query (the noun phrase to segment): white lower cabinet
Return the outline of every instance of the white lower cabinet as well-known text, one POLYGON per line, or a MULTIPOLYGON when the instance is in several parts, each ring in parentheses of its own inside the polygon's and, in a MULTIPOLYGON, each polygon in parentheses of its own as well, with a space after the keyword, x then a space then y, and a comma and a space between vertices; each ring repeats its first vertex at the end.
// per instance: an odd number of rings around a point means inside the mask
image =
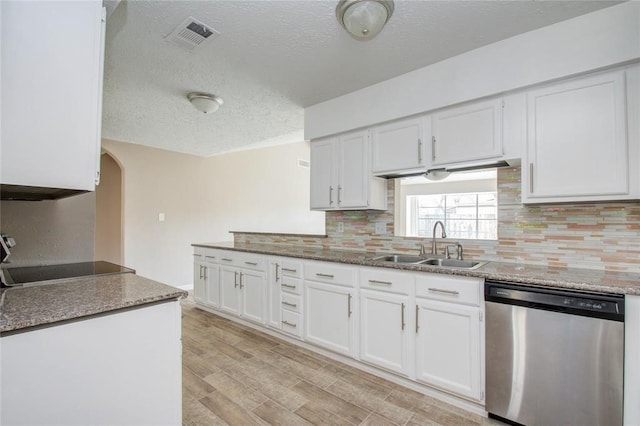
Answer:
POLYGON ((355 306, 355 289, 339 285, 327 284, 309 281, 305 281, 305 310, 306 314, 305 331, 305 340, 338 353, 349 356, 355 356, 356 329, 354 310, 355 306))
MULTIPOLYGON (((267 282, 266 273, 262 270, 257 270, 233 266, 221 265, 219 269, 220 291, 220 309, 227 312, 258 323, 262 324, 266 323, 267 315, 267 282)), ((234 259, 235 264, 250 264, 259 267, 263 264, 258 262, 234 259)), ((221 256, 221 259, 230 258, 221 256)))
POLYGON ((217 253, 212 250, 204 248, 196 248, 194 251, 194 298, 197 302, 205 304, 209 306, 218 307, 220 302, 219 277, 219 269, 217 263, 217 253))
POLYGON ((239 270, 237 268, 225 266, 221 266, 219 271, 220 275, 220 284, 221 298, 220 308, 224 311, 237 315, 240 315, 240 293, 238 287, 239 286, 238 281, 239 270))
POLYGON ((417 299, 416 304, 417 325, 418 329, 416 333, 416 376, 417 380, 457 394, 477 400, 482 400, 481 379, 480 313, 478 308, 451 304, 423 299, 417 299))
POLYGON ((204 270, 205 266, 204 259, 204 254, 197 250, 194 254, 194 276, 193 280, 194 296, 194 300, 197 302, 204 303, 206 299, 206 286, 204 276, 204 270))

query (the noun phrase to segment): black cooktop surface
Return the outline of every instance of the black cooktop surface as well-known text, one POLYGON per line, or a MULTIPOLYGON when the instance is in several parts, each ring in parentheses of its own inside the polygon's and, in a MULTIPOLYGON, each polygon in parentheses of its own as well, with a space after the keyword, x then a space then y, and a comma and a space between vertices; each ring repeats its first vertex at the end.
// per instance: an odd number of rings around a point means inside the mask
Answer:
POLYGON ((8 268, 4 269, 4 276, 8 285, 17 285, 37 282, 58 280, 72 278, 101 275, 124 273, 135 273, 135 270, 105 261, 97 261, 93 262, 86 262, 40 266, 8 268))

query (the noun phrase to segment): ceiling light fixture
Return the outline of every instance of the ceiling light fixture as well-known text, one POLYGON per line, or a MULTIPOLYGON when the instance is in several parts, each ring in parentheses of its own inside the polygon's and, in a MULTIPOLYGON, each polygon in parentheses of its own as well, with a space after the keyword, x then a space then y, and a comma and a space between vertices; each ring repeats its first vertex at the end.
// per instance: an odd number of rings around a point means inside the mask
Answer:
POLYGON ((224 102, 223 99, 217 96, 209 94, 197 92, 192 92, 187 94, 187 97, 194 107, 200 111, 206 114, 207 113, 216 112, 219 108, 224 102))
POLYGON ((365 41, 373 38, 379 33, 390 18, 394 10, 394 5, 393 0, 340 0, 336 8, 336 17, 339 23, 357 40, 365 41))
POLYGON ((445 169, 431 169, 426 172, 423 176, 427 179, 433 181, 438 181, 442 180, 446 178, 450 175, 450 172, 445 169))

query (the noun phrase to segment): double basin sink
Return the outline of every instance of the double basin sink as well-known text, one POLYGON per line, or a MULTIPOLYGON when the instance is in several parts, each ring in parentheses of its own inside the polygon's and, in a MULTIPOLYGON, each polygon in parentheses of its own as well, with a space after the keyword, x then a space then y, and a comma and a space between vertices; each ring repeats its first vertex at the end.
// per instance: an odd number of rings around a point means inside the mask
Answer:
POLYGON ((369 260, 384 262, 399 264, 426 265, 447 268, 476 269, 486 264, 488 262, 483 262, 467 260, 451 259, 422 257, 417 255, 385 255, 372 258, 369 260))

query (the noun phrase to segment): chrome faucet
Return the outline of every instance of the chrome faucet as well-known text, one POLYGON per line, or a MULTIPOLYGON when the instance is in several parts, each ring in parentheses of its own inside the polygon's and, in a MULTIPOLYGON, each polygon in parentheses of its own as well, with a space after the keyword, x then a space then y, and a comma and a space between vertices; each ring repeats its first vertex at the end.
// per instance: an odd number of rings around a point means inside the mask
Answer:
POLYGON ((432 250, 431 248, 432 255, 437 255, 436 235, 436 231, 439 224, 440 226, 442 231, 441 238, 446 238, 446 233, 445 228, 443 222, 439 221, 437 221, 434 225, 433 229, 432 244, 432 250))

